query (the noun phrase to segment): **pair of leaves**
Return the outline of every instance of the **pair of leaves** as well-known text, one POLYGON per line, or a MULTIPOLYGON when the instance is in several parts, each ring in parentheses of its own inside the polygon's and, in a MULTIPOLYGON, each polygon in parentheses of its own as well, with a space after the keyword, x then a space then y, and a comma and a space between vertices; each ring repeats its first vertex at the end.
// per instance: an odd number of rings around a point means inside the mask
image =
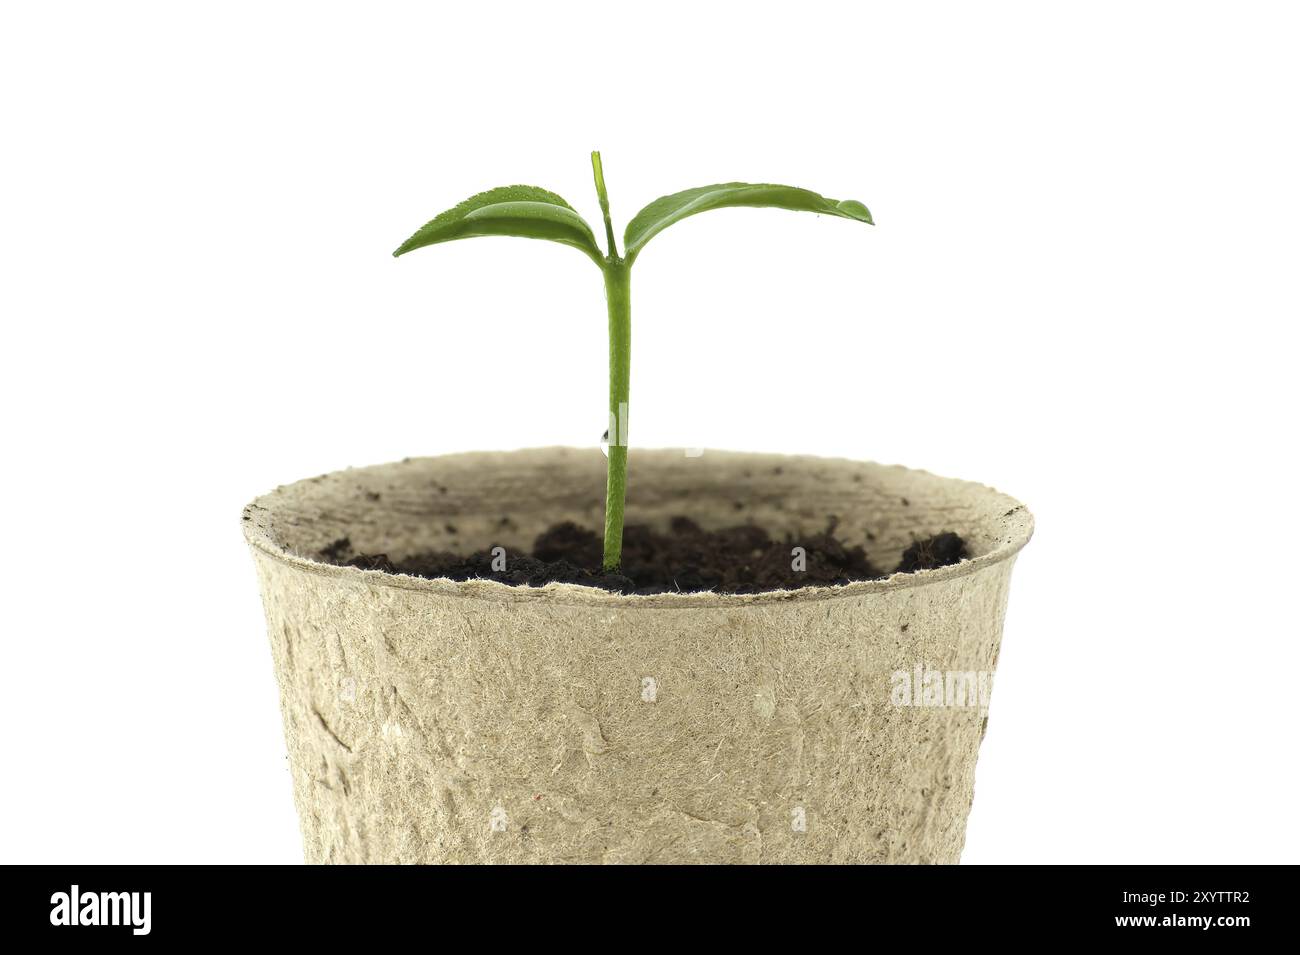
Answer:
MULTIPOLYGON (((394 252, 395 256, 436 243, 477 236, 505 235, 552 240, 580 249, 602 267, 605 261, 590 227, 564 199, 546 190, 528 186, 505 186, 479 194, 442 213, 421 228, 394 252)), ((835 201, 805 189, 773 184, 724 183, 686 190, 656 199, 630 220, 624 235, 625 258, 629 266, 650 239, 671 225, 700 212, 729 207, 772 207, 819 213, 872 223, 870 212, 863 204, 854 200, 835 201)))

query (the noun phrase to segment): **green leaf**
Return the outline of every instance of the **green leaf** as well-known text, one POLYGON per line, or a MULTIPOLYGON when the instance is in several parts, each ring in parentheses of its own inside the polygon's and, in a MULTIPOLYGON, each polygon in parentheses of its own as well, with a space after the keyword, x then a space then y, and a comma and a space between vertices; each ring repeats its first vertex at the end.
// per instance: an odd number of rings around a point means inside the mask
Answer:
POLYGON ((724 183, 694 188, 658 198, 640 211, 628 224, 624 238, 626 259, 630 262, 651 238, 669 226, 697 213, 726 207, 773 207, 833 215, 873 224, 870 213, 866 206, 854 200, 835 201, 805 189, 775 184, 724 183))
POLYGON ((580 249, 602 267, 603 260, 590 226, 563 198, 546 190, 531 186, 515 185, 492 189, 474 196, 435 217, 406 240, 392 255, 399 256, 415 249, 451 240, 481 236, 515 236, 554 241, 580 249))

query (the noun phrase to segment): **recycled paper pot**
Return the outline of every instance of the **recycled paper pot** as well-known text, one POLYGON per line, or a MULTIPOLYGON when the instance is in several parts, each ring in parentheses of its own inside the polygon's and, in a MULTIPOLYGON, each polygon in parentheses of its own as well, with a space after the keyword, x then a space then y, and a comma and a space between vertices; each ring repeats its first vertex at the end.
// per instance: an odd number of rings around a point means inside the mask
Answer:
POLYGON ((665 527, 678 514, 711 529, 751 521, 795 542, 837 520, 836 537, 864 545, 874 564, 893 568, 911 540, 950 529, 964 535, 974 557, 957 565, 882 580, 752 595, 622 596, 568 584, 529 589, 486 581, 450 582, 330 565, 315 555, 344 536, 359 553, 386 553, 393 559, 424 550, 527 552, 536 535, 558 521, 602 527, 605 460, 598 450, 543 449, 418 459, 330 474, 277 489, 246 508, 244 525, 260 577, 307 860, 311 862, 456 863, 956 863, 962 850, 978 749, 987 721, 987 681, 996 664, 1014 556, 1030 537, 1033 519, 1019 502, 983 486, 900 468, 844 460, 714 452, 631 451, 628 520, 665 527))

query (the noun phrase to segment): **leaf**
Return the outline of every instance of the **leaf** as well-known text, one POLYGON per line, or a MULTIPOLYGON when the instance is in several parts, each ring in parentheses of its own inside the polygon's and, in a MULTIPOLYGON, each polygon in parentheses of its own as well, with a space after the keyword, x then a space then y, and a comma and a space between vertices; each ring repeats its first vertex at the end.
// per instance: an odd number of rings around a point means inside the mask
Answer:
POLYGON ((835 201, 805 189, 774 184, 724 183, 690 189, 656 199, 639 212, 629 223, 625 231, 624 241, 626 258, 631 262, 650 239, 669 226, 697 213, 726 207, 772 207, 834 215, 873 224, 870 213, 866 206, 854 200, 835 201))
POLYGON ((394 257, 430 245, 462 238, 502 235, 551 240, 580 249, 601 266, 603 260, 590 226, 563 198, 546 190, 531 186, 515 185, 492 189, 474 196, 437 216, 418 230, 394 252, 394 257))

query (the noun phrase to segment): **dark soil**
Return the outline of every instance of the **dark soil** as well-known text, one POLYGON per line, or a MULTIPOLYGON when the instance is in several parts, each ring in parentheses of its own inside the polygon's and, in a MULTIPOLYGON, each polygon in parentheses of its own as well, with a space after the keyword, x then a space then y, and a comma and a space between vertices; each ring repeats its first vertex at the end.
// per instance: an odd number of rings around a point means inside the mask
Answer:
MULTIPOLYGON (((885 577, 889 574, 871 564, 861 546, 845 544, 834 536, 834 523, 820 533, 774 540, 763 528, 740 526, 707 532, 686 517, 677 517, 666 535, 643 525, 628 525, 624 530, 623 565, 619 574, 601 573, 602 543, 600 535, 569 522, 557 524, 536 538, 531 556, 507 553, 494 561, 502 570, 493 569, 494 555, 486 550, 467 556, 431 551, 393 562, 385 554, 355 554, 348 538, 341 538, 322 550, 319 557, 331 563, 430 578, 447 578, 460 581, 481 578, 514 585, 540 586, 553 582, 580 584, 626 594, 650 594, 706 591, 743 594, 842 584, 885 577), (794 547, 803 548, 803 569, 795 569, 794 547)), ((895 572, 911 572, 955 564, 969 556, 963 539, 955 533, 945 532, 909 545, 895 572)))
POLYGON ((916 541, 905 550, 895 573, 908 573, 945 566, 959 562, 968 556, 968 551, 964 540, 954 532, 943 532, 932 537, 916 541))

